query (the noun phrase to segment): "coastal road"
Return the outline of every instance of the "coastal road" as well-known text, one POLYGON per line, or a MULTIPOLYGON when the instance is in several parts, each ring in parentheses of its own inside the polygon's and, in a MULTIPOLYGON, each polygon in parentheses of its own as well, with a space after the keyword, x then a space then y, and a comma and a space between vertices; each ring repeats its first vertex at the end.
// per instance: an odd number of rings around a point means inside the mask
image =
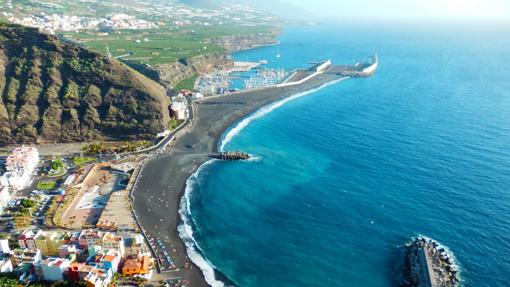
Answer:
POLYGON ((208 286, 201 272, 187 257, 184 243, 180 240, 177 228, 180 222, 178 212, 180 200, 185 188, 186 181, 197 168, 209 159, 209 155, 217 150, 218 141, 224 131, 244 117, 261 107, 295 94, 317 88, 329 82, 340 80, 343 76, 333 73, 323 73, 299 85, 280 88, 274 87, 253 91, 242 92, 222 97, 201 100, 197 105, 194 123, 189 132, 176 140, 168 154, 160 154, 145 164, 133 191, 133 206, 140 223, 147 234, 153 238, 160 238, 171 252, 169 252, 179 271, 172 272, 172 277, 181 277, 189 281, 189 286, 208 286))

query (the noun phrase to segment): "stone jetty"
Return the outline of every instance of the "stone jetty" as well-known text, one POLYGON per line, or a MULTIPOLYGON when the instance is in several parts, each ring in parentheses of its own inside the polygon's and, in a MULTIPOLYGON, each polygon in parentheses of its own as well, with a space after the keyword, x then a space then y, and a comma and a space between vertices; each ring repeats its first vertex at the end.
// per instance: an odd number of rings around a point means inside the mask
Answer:
POLYGON ((432 239, 421 237, 416 237, 412 243, 406 246, 406 251, 403 278, 400 287, 454 287, 459 286, 458 272, 452 258, 445 249, 432 239))
POLYGON ((231 160, 229 161, 238 160, 247 160, 250 158, 249 154, 241 152, 235 151, 231 151, 233 152, 222 152, 214 154, 211 154, 210 157, 213 158, 224 160, 231 160))

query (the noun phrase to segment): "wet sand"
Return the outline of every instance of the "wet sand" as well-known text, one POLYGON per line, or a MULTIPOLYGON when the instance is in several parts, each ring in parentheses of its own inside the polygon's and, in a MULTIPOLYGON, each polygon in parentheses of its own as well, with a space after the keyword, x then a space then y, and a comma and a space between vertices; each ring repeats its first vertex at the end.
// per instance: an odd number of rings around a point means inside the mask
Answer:
POLYGON ((295 94, 317 88, 327 83, 341 79, 340 75, 324 73, 317 76, 300 85, 281 88, 267 88, 262 90, 241 92, 233 95, 205 99, 198 103, 196 115, 193 125, 188 133, 177 139, 170 148, 169 153, 157 156, 145 164, 133 193, 134 200, 133 205, 141 225, 146 232, 152 237, 158 237, 163 240, 170 250, 176 250, 170 254, 180 270, 175 272, 168 272, 168 277, 182 277, 190 282, 188 286, 208 286, 199 268, 192 264, 186 254, 185 246, 179 237, 177 229, 180 222, 178 212, 181 196, 183 195, 187 179, 205 162, 209 160, 209 155, 217 150, 218 142, 224 131, 249 114, 261 107, 295 94), (190 263, 191 268, 184 269, 185 263, 190 263))

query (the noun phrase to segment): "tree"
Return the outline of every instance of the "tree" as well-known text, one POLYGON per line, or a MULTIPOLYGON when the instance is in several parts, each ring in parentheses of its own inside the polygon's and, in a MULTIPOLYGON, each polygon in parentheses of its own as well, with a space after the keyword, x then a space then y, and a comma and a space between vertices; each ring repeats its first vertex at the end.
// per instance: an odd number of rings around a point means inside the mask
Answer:
POLYGON ((64 163, 60 157, 58 157, 51 162, 51 167, 53 170, 57 170, 62 168, 64 167, 64 163))

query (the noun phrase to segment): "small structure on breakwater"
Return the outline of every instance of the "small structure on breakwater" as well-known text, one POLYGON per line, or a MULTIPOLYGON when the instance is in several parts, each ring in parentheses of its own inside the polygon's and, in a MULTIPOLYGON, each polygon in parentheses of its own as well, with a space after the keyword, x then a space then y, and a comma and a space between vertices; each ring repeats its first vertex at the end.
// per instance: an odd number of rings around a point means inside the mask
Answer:
POLYGON ((249 154, 241 152, 235 151, 231 151, 233 152, 222 152, 214 154, 211 154, 210 157, 213 158, 224 160, 246 160, 250 158, 249 154))
POLYGON ((406 246, 405 263, 403 269, 403 280, 400 285, 402 287, 454 287, 459 286, 458 272, 451 256, 446 249, 433 240, 419 236, 410 244, 406 246))

